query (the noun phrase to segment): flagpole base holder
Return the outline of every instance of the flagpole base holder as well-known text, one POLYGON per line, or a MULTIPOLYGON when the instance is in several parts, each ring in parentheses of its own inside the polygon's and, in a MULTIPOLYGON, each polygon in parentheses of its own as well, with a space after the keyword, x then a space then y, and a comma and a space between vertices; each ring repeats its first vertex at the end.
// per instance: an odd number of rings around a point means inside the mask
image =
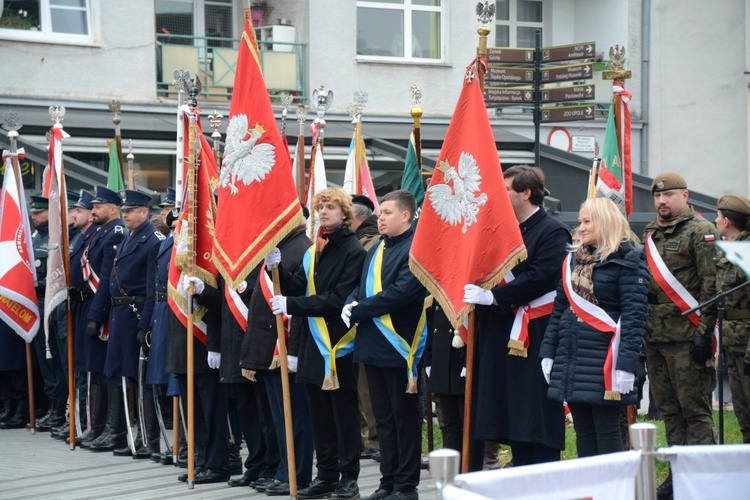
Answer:
POLYGON ((187 481, 187 485, 189 490, 193 490, 194 488, 194 481, 187 481))

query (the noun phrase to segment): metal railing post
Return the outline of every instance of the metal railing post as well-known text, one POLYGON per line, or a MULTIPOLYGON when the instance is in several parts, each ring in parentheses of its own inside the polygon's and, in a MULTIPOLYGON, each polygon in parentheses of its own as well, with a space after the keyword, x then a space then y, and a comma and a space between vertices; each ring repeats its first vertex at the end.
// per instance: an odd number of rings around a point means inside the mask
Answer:
POLYGON ((634 450, 642 452, 641 461, 636 478, 636 500, 656 500, 655 456, 657 429, 655 425, 647 423, 636 423, 629 426, 629 435, 631 444, 634 450))
POLYGON ((455 484, 455 479, 459 472, 459 468, 461 463, 461 453, 452 449, 444 448, 443 449, 435 450, 429 453, 428 457, 429 461, 429 471, 431 476, 435 478, 438 498, 442 498, 442 490, 446 485, 455 484))

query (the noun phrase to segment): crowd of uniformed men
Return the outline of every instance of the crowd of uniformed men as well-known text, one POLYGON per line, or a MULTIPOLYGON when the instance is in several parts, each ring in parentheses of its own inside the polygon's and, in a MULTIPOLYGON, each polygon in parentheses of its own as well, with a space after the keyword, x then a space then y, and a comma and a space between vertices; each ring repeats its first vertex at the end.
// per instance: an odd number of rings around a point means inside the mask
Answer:
MULTIPOLYGON (((281 378, 275 314, 283 315, 288 341, 291 398, 298 493, 300 498, 358 498, 359 459, 379 459, 382 479, 370 499, 416 499, 420 473, 424 384, 414 384, 413 374, 427 375, 427 390, 435 394, 444 446, 462 450, 466 349, 438 304, 429 299, 407 265, 416 203, 410 192, 394 191, 381 199, 379 214, 368 198, 331 188, 318 194, 313 203, 322 224, 314 242, 307 237, 305 224, 291 232, 231 294, 220 276, 186 279, 180 286, 194 286, 196 304, 205 307, 206 340, 194 339, 196 484, 228 481, 229 486, 250 486, 269 495, 289 495, 281 378), (247 308, 246 329, 234 317, 231 299, 238 296, 247 308), (273 296, 268 270, 279 266, 283 295, 273 296), (419 340, 426 311, 426 347, 403 350, 419 340), (243 471, 239 450, 242 437, 248 449, 243 471), (317 473, 312 475, 315 450, 317 473)), ((145 425, 137 428, 135 457, 170 464, 162 428, 181 424, 168 396, 180 396, 184 406, 187 388, 187 331, 167 304, 173 226, 178 217, 173 189, 168 190, 159 214, 150 218, 151 197, 136 191, 114 192, 99 185, 92 192, 69 193, 70 268, 77 395, 67 394, 66 304, 57 307, 48 332, 40 331, 33 340, 37 428, 65 441, 72 423, 65 411, 69 397, 76 397, 84 432, 75 440, 88 450, 133 456, 126 438, 128 421, 123 385, 132 394, 139 376, 144 390, 136 409, 145 425)), ((548 383, 538 357, 550 313, 529 319, 525 357, 507 349, 519 308, 557 289, 571 240, 570 230, 543 209, 544 177, 539 168, 516 166, 504 171, 506 185, 529 257, 512 270, 513 278, 488 291, 467 283, 465 301, 477 304, 475 379, 470 470, 486 467, 486 449, 497 458, 496 442, 510 445, 514 466, 559 460, 564 445, 564 404, 547 396, 548 383)), ((673 291, 652 276, 648 289, 646 324, 640 362, 647 365, 651 392, 664 420, 668 445, 716 443, 711 396, 716 381, 713 346, 716 307, 707 307, 694 322, 682 316, 673 291)), ((657 175, 651 187, 657 215, 644 232, 651 274, 671 275, 696 302, 704 301, 745 281, 745 275, 729 263, 713 243, 720 238, 740 241, 750 239, 750 200, 732 195, 720 198, 715 226, 690 208, 686 181, 675 172, 657 175)), ((729 362, 729 382, 743 440, 750 443, 750 292, 745 289, 728 297, 722 340, 729 362)), ((0 429, 23 428, 29 421, 23 340, 0 324, 0 429)), ((30 206, 40 309, 44 304, 48 226, 48 199, 32 195, 30 206)), ((659 498, 672 498, 670 477, 659 489, 659 498)), ((178 444, 178 465, 186 466, 185 440, 178 444)), ((599 404, 622 405, 626 400, 605 401, 603 385, 599 404)), ((622 372, 635 373, 637 368, 623 365, 622 372)))

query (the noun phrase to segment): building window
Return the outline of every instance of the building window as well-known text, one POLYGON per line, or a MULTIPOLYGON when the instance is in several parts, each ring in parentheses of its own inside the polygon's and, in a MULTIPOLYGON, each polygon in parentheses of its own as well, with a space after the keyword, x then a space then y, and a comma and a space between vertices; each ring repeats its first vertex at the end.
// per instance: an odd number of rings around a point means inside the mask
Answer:
POLYGON ((163 43, 182 45, 193 45, 201 47, 232 47, 234 40, 234 9, 232 0, 160 0, 156 0, 155 6, 156 16, 156 28, 159 41, 163 43))
POLYGON ((376 59, 384 58, 405 60, 438 62, 444 59, 443 37, 444 7, 442 0, 359 0, 357 4, 357 56, 372 56, 376 59))
POLYGON ((9 39, 35 41, 47 41, 52 40, 62 42, 93 42, 91 0, 4 0, 0 5, 3 9, 0 13, 0 38, 9 39))
POLYGON ((543 30, 544 20, 544 0, 501 0, 496 3, 496 25, 495 46, 502 47, 535 47, 535 33, 537 29, 543 30))

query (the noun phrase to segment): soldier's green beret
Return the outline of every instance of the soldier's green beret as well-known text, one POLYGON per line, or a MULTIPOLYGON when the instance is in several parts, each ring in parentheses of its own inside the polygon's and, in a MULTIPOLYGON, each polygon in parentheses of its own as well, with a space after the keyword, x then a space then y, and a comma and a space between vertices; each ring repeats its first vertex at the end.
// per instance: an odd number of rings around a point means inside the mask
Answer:
POLYGON ((750 216, 750 200, 747 198, 735 195, 725 195, 718 200, 717 209, 722 210, 729 210, 746 216, 750 216))
POLYGON ((665 172, 656 176, 653 181, 651 187, 651 193, 665 191, 675 189, 687 189, 687 184, 684 178, 680 175, 674 172, 665 172))

